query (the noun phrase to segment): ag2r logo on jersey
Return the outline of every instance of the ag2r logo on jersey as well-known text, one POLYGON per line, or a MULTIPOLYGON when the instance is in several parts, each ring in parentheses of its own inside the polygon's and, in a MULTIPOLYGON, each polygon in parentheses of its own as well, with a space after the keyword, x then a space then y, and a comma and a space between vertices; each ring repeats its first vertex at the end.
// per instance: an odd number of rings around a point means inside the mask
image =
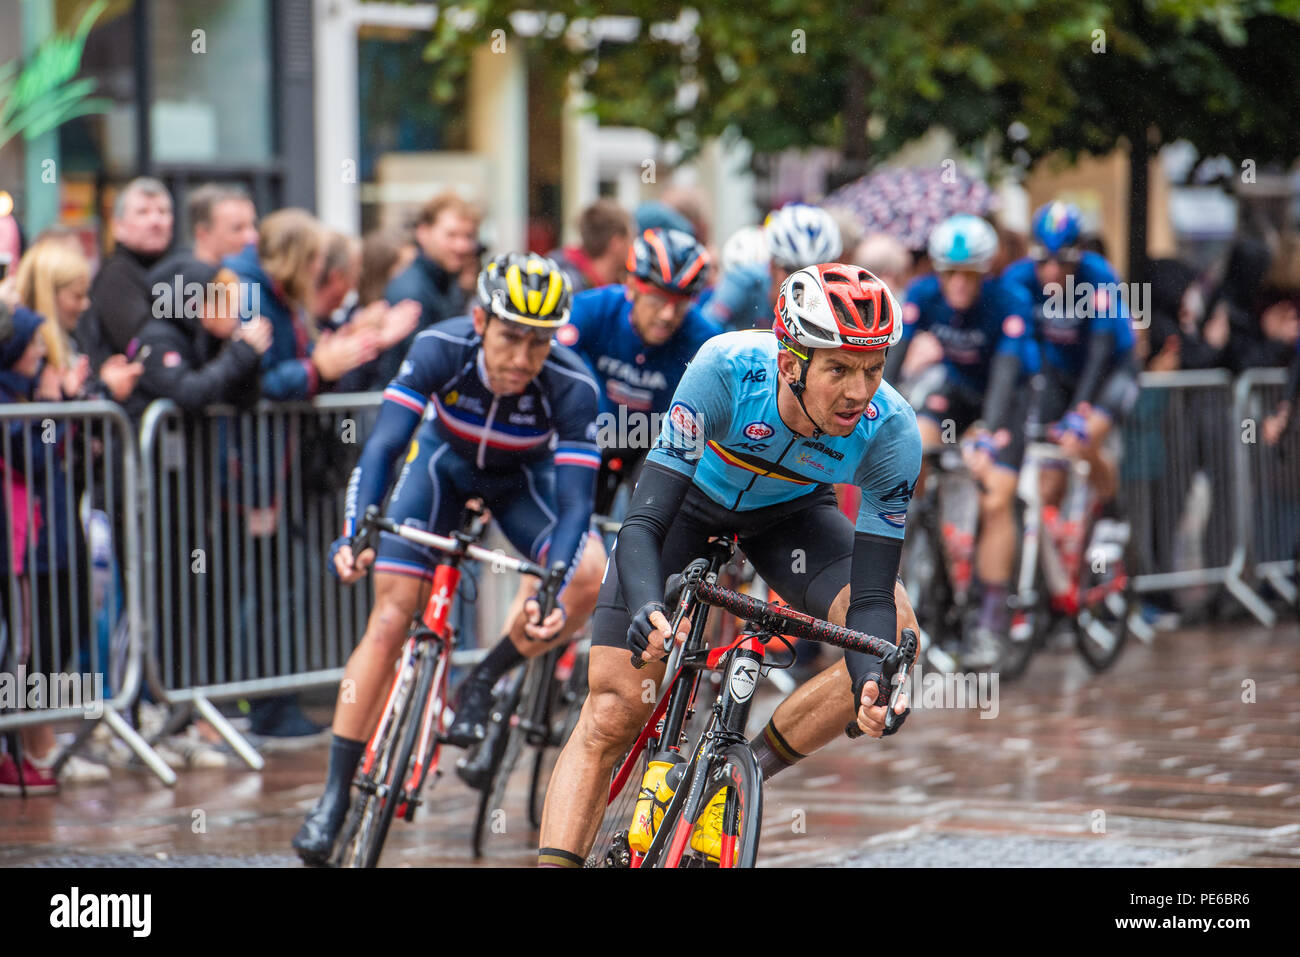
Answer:
POLYGON ((774 428, 762 421, 757 421, 751 423, 744 428, 744 435, 753 440, 761 440, 771 437, 774 433, 774 428))

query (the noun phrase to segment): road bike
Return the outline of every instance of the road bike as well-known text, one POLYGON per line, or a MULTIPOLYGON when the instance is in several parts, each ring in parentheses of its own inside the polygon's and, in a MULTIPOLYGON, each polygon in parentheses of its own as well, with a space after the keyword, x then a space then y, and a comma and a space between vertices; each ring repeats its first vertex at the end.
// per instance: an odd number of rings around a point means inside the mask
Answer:
MULTIPOLYGON (((562 749, 576 724, 587 695, 587 674, 590 634, 584 634, 564 647, 551 650, 515 670, 497 691, 484 740, 462 759, 462 764, 482 765, 483 752, 488 755, 470 839, 475 858, 482 856, 494 824, 504 812, 507 786, 521 760, 531 766, 527 795, 527 817, 533 828, 539 830, 550 766, 558 749, 562 749)), ((593 533, 606 536, 616 535, 621 523, 605 516, 594 515, 591 522, 593 533)))
POLYGON ((536 564, 488 550, 478 545, 489 520, 480 509, 468 508, 466 524, 449 538, 396 523, 369 507, 351 544, 355 555, 373 546, 377 532, 384 531, 441 553, 445 558, 436 568, 427 604, 413 619, 377 728, 367 743, 354 783, 356 793, 331 864, 343 867, 375 867, 395 816, 411 822, 422 799, 422 790, 431 771, 436 780, 447 715, 448 679, 455 636, 447 620, 460 580, 460 564, 469 559, 541 579, 538 597, 543 617, 550 612, 564 574, 563 564, 547 570, 536 564))
POLYGON ((1008 679, 1022 675, 1030 659, 1060 627, 1071 629, 1079 654, 1094 671, 1103 672, 1119 658, 1128 637, 1136 607, 1131 575, 1134 561, 1127 524, 1102 516, 1101 504, 1088 483, 1088 462, 1070 459, 1058 444, 1036 441, 1027 446, 1018 492, 1023 505, 1022 538, 1009 646, 999 670, 1008 679), (1043 500, 1040 481, 1044 468, 1066 469, 1067 489, 1060 508, 1049 507, 1043 500))
MULTIPOLYGON (((885 724, 892 729, 897 716, 892 713, 917 653, 917 636, 908 628, 898 645, 808 616, 790 608, 737 593, 718 584, 718 574, 731 558, 734 542, 715 542, 708 557, 694 560, 680 576, 680 593, 671 622, 673 635, 684 618, 691 622, 686 640, 673 645, 667 660, 664 685, 656 707, 614 775, 607 800, 605 818, 586 863, 590 867, 753 867, 756 863, 762 815, 762 777, 745 733, 749 713, 760 679, 772 664, 766 660, 768 642, 787 643, 782 636, 789 635, 881 657, 888 690, 883 690, 877 703, 890 703, 885 724), (730 644, 709 650, 704 640, 709 607, 718 607, 746 621, 748 626, 730 644), (655 800, 653 816, 662 814, 644 851, 631 846, 633 808, 642 797, 655 800), (645 782, 651 760, 671 763, 675 781, 670 797, 649 794, 634 785, 645 782), (705 674, 720 674, 714 699, 710 707, 697 700, 705 674), (716 849, 695 835, 720 834, 716 849)), ((844 731, 850 738, 862 734, 854 720, 844 731)))

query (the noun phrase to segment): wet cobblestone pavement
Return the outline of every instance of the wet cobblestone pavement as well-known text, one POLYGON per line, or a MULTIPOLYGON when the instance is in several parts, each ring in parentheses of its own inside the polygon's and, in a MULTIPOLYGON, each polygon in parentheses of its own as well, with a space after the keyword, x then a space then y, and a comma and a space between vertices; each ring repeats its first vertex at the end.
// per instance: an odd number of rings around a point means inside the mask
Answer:
MULTIPOLYGON (((1095 678, 1073 653, 1044 653, 1020 682, 999 686, 995 717, 981 717, 978 709, 918 709, 900 735, 882 742, 841 740, 768 783, 760 861, 764 866, 1300 866, 1300 630, 1292 623, 1268 631, 1239 624, 1159 635, 1152 647, 1134 643, 1112 673, 1095 678)), ((67 788, 57 798, 0 799, 0 866, 223 867, 298 866, 288 843, 323 784, 327 745, 270 754, 261 774, 236 768, 181 772, 179 785, 169 790, 143 772, 115 770, 111 782, 67 788), (203 811, 203 828, 196 833, 196 809, 203 811)), ((385 866, 473 866, 469 842, 476 797, 447 767, 413 825, 396 822, 382 861, 385 866)), ((519 773, 505 805, 504 833, 491 835, 483 866, 525 866, 533 863, 537 841, 522 806, 526 775, 519 773)), ((767 693, 755 708, 753 728, 759 728, 779 699, 767 693)))

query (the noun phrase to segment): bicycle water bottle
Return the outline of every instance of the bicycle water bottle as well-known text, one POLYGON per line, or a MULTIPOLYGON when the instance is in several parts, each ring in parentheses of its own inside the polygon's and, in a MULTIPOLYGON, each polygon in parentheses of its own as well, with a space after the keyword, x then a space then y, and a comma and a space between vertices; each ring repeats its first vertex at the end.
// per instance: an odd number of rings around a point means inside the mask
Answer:
POLYGON ((662 751, 652 759, 643 778, 628 837, 628 844, 632 850, 643 854, 648 850, 668 803, 680 782, 685 770, 685 758, 676 752, 662 751))

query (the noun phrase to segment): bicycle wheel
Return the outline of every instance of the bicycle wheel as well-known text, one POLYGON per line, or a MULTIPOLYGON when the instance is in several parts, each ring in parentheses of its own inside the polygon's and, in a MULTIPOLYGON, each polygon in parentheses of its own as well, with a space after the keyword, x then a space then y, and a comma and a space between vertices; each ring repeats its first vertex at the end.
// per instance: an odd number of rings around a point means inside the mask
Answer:
POLYGON ((531 664, 522 677, 513 679, 499 697, 491 719, 493 724, 505 727, 500 731, 488 730, 488 737, 495 745, 492 757, 490 778, 480 792, 472 834, 472 850, 475 858, 481 857, 488 823, 494 812, 501 809, 504 802, 505 786, 518 758, 523 742, 523 731, 518 725, 516 718, 524 692, 524 687, 531 664))
POLYGON ((380 803, 378 793, 388 777, 389 766, 394 756, 403 727, 412 690, 416 682, 413 674, 398 692, 398 697, 394 704, 393 717, 385 730, 383 739, 377 744, 377 755, 375 764, 371 771, 357 780, 354 785, 358 791, 349 811, 333 860, 335 867, 361 867, 366 856, 376 824, 380 803))
POLYGON ((372 828, 359 854, 362 867, 372 868, 376 865, 401 796, 407 770, 420 728, 422 716, 430 695, 435 669, 429 645, 422 645, 417 653, 414 692, 405 703, 401 726, 401 733, 395 759, 390 763, 381 794, 377 796, 380 802, 372 828))
MULTIPOLYGON (((654 863, 655 867, 708 867, 751 868, 756 866, 762 819, 762 775, 752 751, 746 743, 731 744, 712 759, 704 781, 703 793, 704 805, 689 831, 690 836, 676 860, 672 859, 672 841, 654 863), (725 789, 725 801, 721 819, 712 824, 720 830, 720 847, 716 858, 705 850, 694 848, 694 838, 708 814, 712 797, 720 788, 725 789)), ((669 824, 667 817, 661 827, 669 824)))
POLYGON ((1097 534, 1102 529, 1108 534, 1115 524, 1106 525, 1104 519, 1090 523, 1085 540, 1090 544, 1081 561, 1079 580, 1080 608, 1073 621, 1078 651, 1093 671, 1101 672, 1110 667, 1121 654, 1129 632, 1129 616, 1135 611, 1129 569, 1134 568, 1131 541, 1117 542, 1097 534))
POLYGON ((553 730, 548 746, 538 747, 535 751, 529 787, 529 821, 535 829, 540 829, 545 795, 545 782, 549 779, 546 773, 546 759, 550 744, 557 750, 563 749, 576 724, 587 695, 587 673, 588 653, 586 647, 580 645, 576 650, 572 671, 564 681, 552 680, 551 686, 552 694, 546 720, 553 730), (557 715, 559 719, 559 724, 552 724, 557 715))

